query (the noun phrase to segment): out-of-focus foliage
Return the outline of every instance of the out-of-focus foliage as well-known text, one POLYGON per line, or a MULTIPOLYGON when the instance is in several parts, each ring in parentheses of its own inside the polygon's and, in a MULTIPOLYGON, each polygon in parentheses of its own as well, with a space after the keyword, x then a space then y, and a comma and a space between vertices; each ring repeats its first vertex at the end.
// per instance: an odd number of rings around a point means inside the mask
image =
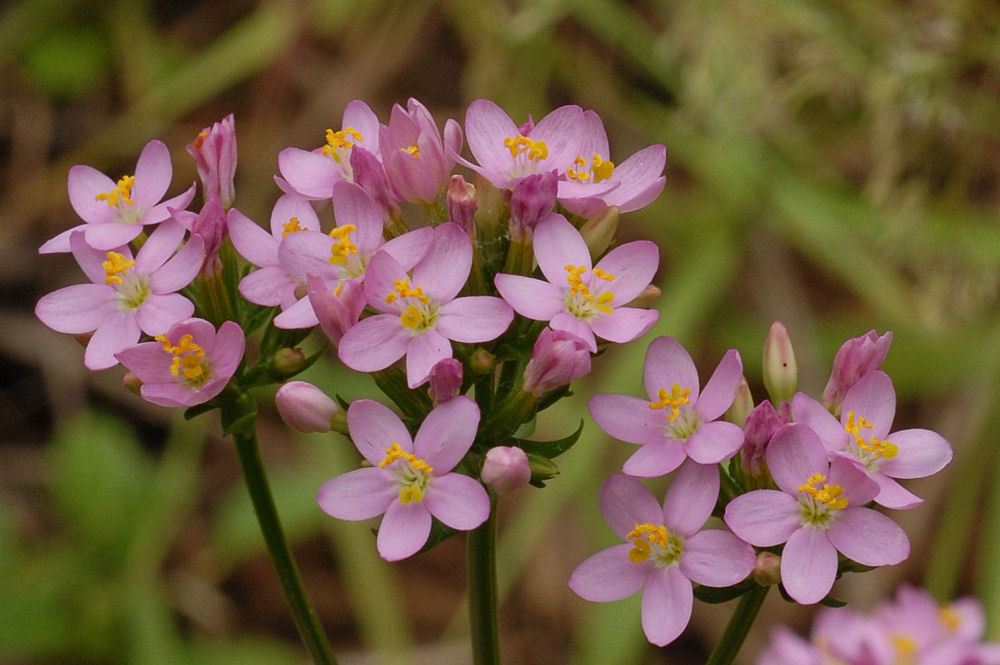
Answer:
MULTIPOLYGON (((957 453, 946 479, 911 484, 927 503, 901 517, 915 547, 906 565, 842 584, 841 598, 871 603, 903 578, 926 582, 940 598, 974 592, 986 603, 993 640, 1000 634, 1000 492, 991 492, 1000 370, 1000 7, 988 0, 796 0, 681 2, 594 0, 276 0, 208 2, 20 0, 0 12, 0 222, 2 229, 0 352, 5 362, 2 413, 11 415, 0 453, 16 470, 42 455, 41 474, 0 478, 0 658, 16 662, 249 663, 296 662, 294 636, 282 621, 236 620, 246 599, 225 596, 262 552, 237 474, 208 475, 206 456, 231 471, 232 451, 197 428, 172 424, 119 388, 114 371, 94 376, 68 369, 81 355, 72 343, 32 325, 30 310, 38 296, 68 282, 72 262, 34 255, 38 245, 74 220, 64 189, 69 165, 86 162, 110 173, 132 164, 143 143, 158 136, 172 148, 178 184, 196 177, 182 147, 203 127, 233 111, 239 138, 238 207, 263 222, 279 192, 272 182, 278 149, 316 146, 350 99, 366 99, 384 121, 392 104, 415 95, 440 118, 457 117, 476 96, 493 98, 519 120, 569 102, 597 110, 608 126, 614 160, 655 141, 668 145, 668 188, 655 204, 632 216, 620 239, 653 238, 661 246, 661 320, 652 334, 672 334, 709 363, 731 345, 739 349, 759 400, 760 347, 771 320, 784 320, 795 344, 803 389, 819 391, 838 343, 873 328, 897 333, 886 365, 901 397, 897 428, 917 424, 943 432, 957 453), (144 449, 121 421, 72 413, 97 400, 144 426, 144 449), (985 506, 990 516, 978 523, 967 518, 985 506)), ((548 487, 505 504, 500 559, 507 655, 512 662, 655 663, 640 633, 635 602, 588 606, 564 589, 570 569, 609 539, 597 511, 596 488, 628 452, 588 422, 583 437, 548 487)), ((335 641, 414 661, 448 658, 427 643, 464 634, 461 604, 434 567, 455 565, 454 552, 432 553, 395 568, 376 560, 367 526, 329 523, 312 503, 316 486, 354 461, 329 437, 294 441, 276 427, 272 467, 279 507, 296 542, 327 553, 308 559, 307 578, 335 641)), ((576 426, 590 391, 636 392, 645 343, 608 350, 597 374, 559 409, 566 417, 539 437, 558 438, 576 426)), ((730 608, 696 609, 691 638, 661 655, 670 662, 699 662, 730 608)), ((371 389, 327 363, 310 370, 315 381, 351 399, 371 389)), ((805 617, 772 598, 766 616, 805 617)), ((745 650, 752 654, 768 627, 763 620, 745 650)))

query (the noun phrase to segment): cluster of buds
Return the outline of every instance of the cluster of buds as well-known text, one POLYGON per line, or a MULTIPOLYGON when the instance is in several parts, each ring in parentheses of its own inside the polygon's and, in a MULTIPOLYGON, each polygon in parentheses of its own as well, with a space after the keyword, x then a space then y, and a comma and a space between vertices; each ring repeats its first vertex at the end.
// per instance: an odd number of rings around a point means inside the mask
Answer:
POLYGON ((951 446, 938 434, 920 428, 891 432, 896 397, 891 379, 879 369, 892 336, 871 333, 845 343, 836 357, 826 392, 826 406, 796 389, 797 371, 789 336, 782 324, 773 324, 765 342, 763 378, 771 399, 753 407, 737 350, 728 351, 707 383, 701 387, 692 357, 671 337, 656 338, 648 347, 643 375, 647 398, 610 394, 595 394, 588 403, 596 424, 613 437, 640 446, 601 490, 601 506, 608 524, 627 542, 594 555, 576 568, 569 585, 579 596, 596 601, 614 600, 643 589, 642 622, 648 640, 661 646, 679 637, 689 620, 693 596, 723 601, 746 592, 753 586, 779 584, 785 597, 805 605, 823 601, 843 572, 899 563, 909 555, 909 540, 900 526, 874 507, 909 509, 922 502, 895 480, 928 476, 942 469, 952 458, 951 446), (677 471, 662 506, 637 479, 659 477, 677 471), (700 529, 712 515, 722 519, 729 530, 700 529))

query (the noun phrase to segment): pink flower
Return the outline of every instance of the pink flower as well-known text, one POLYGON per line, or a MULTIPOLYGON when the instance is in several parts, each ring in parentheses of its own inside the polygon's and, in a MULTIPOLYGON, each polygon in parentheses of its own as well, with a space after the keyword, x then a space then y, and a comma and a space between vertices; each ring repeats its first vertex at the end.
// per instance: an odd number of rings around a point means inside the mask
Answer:
POLYGON ((342 411, 335 401, 315 385, 304 381, 290 381, 280 386, 275 395, 275 404, 283 421, 291 428, 301 433, 328 432, 331 428, 331 420, 342 411))
POLYGON ((480 99, 472 102, 467 109, 465 127, 469 147, 478 164, 471 163, 457 155, 456 160, 477 172, 500 188, 510 188, 524 176, 551 171, 564 172, 572 163, 578 150, 579 137, 584 128, 583 110, 577 106, 565 106, 555 109, 536 124, 530 122, 519 128, 501 107, 488 100, 480 99))
POLYGON ((873 329, 864 335, 845 341, 836 354, 832 371, 822 396, 822 404, 833 413, 839 416, 841 403, 850 388, 867 373, 878 369, 888 354, 892 339, 892 331, 879 336, 873 329))
POLYGON ((547 281, 518 275, 497 274, 494 282, 501 296, 520 314, 529 319, 547 321, 552 329, 566 331, 584 340, 591 352, 597 352, 596 336, 615 343, 628 342, 645 333, 657 320, 659 313, 655 310, 626 307, 650 282, 658 267, 658 249, 655 243, 640 240, 624 244, 612 250, 592 268, 590 253, 581 234, 561 215, 551 214, 537 224, 534 235, 534 251, 539 267, 547 281))
POLYGON ((243 330, 234 321, 226 321, 219 328, 217 333, 211 323, 202 319, 192 318, 175 324, 164 334, 156 336, 155 341, 138 344, 115 354, 119 361, 142 381, 141 394, 144 399, 159 405, 173 407, 189 407, 209 401, 223 390, 242 360, 245 342, 243 330))
POLYGON ((719 477, 716 467, 689 462, 681 468, 667 492, 662 508, 654 497, 638 480, 619 474, 606 479, 601 489, 600 503, 603 516, 613 531, 627 543, 610 547, 588 558, 575 569, 569 580, 570 589, 589 601, 604 602, 623 599, 642 589, 642 626, 648 641, 660 646, 670 643, 682 633, 690 618, 693 602, 692 582, 713 587, 725 587, 738 583, 750 574, 756 562, 753 549, 730 533, 720 530, 701 530, 715 506, 719 489, 719 477))
POLYGON ((404 559, 417 552, 426 542, 431 528, 432 516, 453 529, 470 531, 486 521, 490 511, 490 502, 484 487, 474 478, 452 471, 472 445, 480 417, 478 408, 472 399, 460 396, 436 406, 426 417, 413 438, 398 416, 390 409, 375 401, 365 399, 354 401, 348 409, 347 422, 351 437, 359 451, 372 466, 347 472, 324 483, 318 493, 318 503, 323 510, 335 518, 350 520, 362 520, 384 514, 377 536, 377 548, 380 556, 389 561, 404 559))
POLYGON ((433 239, 427 254, 409 271, 388 251, 377 252, 370 261, 364 283, 364 291, 368 304, 379 313, 359 322, 344 334, 339 346, 339 356, 348 367, 365 373, 383 370, 405 355, 408 384, 412 389, 427 380, 432 367, 439 361, 452 356, 450 340, 473 343, 492 340, 504 332, 513 318, 513 311, 502 299, 490 296, 456 297, 468 278, 472 262, 472 246, 470 238, 456 223, 445 223, 433 229, 433 239))
POLYGON ((415 99, 409 98, 406 110, 397 104, 393 106, 388 126, 382 126, 379 142, 383 165, 390 185, 397 199, 406 201, 431 203, 437 199, 438 195, 447 183, 454 161, 452 155, 462 151, 462 134, 458 123, 451 118, 446 121, 443 141, 432 116, 425 106, 415 99), (444 144, 448 145, 447 153, 444 144))
POLYGON ((725 509, 725 522, 737 536, 757 547, 771 547, 785 542, 781 563, 781 579, 787 593, 800 604, 813 604, 824 598, 832 588, 838 569, 838 551, 848 558, 867 566, 893 565, 904 560, 909 555, 909 542, 903 530, 886 516, 863 506, 875 497, 878 485, 847 460, 839 457, 829 464, 824 446, 814 431, 803 424, 790 424, 775 433, 766 451, 767 464, 779 490, 757 490, 735 497, 725 509))
POLYGON ((488 485, 497 492, 508 493, 528 485, 531 479, 531 469, 527 455, 521 448, 514 446, 496 446, 487 450, 480 476, 482 482, 488 485))
POLYGON ((844 397, 839 421, 815 400, 802 393, 797 393, 792 400, 793 420, 810 426, 820 436, 830 455, 847 459, 877 482, 880 490, 874 500, 881 505, 893 509, 911 508, 922 503, 921 499, 904 488, 895 479, 921 478, 934 474, 948 464, 953 456, 950 444, 936 432, 924 429, 909 429, 890 433, 896 402, 894 387, 890 378, 879 369, 867 373, 854 384, 844 397))
POLYGON ((588 404, 592 416, 600 427, 611 436, 641 446, 624 464, 623 471, 629 475, 651 477, 663 475, 675 469, 688 457, 701 464, 714 464, 730 458, 740 449, 744 438, 743 430, 735 424, 718 420, 733 403, 742 377, 742 363, 738 352, 732 349, 726 353, 703 390, 699 392, 699 380, 697 370, 688 352, 674 338, 663 336, 655 339, 648 347, 644 368, 644 383, 649 399, 613 394, 599 394, 592 397, 588 404))
POLYGON ((590 372, 591 366, 591 358, 585 342, 571 333, 544 328, 539 335, 532 350, 532 355, 524 370, 524 390, 539 397, 550 391, 566 385, 590 372))
POLYGON ((567 210, 575 214, 588 217, 609 206, 616 206, 621 213, 629 212, 646 206, 658 196, 665 184, 665 178, 662 174, 666 161, 666 148, 661 144, 651 145, 632 155, 617 165, 610 161, 610 149, 603 123, 597 113, 588 109, 584 114, 584 134, 571 166, 560 171, 559 200, 567 210))
POLYGON ((83 231, 76 232, 69 238, 73 255, 92 283, 68 286, 42 297, 36 305, 36 316, 47 326, 59 332, 74 334, 94 332, 88 343, 84 358, 85 365, 92 370, 106 369, 117 364, 115 354, 138 341, 142 333, 160 335, 177 322, 193 315, 194 305, 176 292, 189 284, 200 270, 204 256, 202 240, 196 236, 174 255, 185 231, 177 222, 169 221, 160 225, 134 257, 128 247, 121 247, 116 251, 98 251, 86 244, 83 231))
POLYGON ((277 157, 282 180, 292 191, 310 200, 325 199, 332 197, 334 184, 340 181, 354 181, 354 172, 351 166, 351 153, 356 145, 373 154, 378 154, 380 125, 376 115, 363 101, 355 100, 345 106, 341 130, 326 129, 326 144, 312 151, 291 147, 282 150, 277 157))
POLYGON ((216 196, 225 210, 231 208, 234 201, 234 178, 237 162, 237 147, 233 114, 228 114, 225 118, 202 130, 191 144, 186 145, 186 150, 195 160, 200 180, 203 184, 204 196, 206 200, 216 196))
POLYGON ((183 209, 189 204, 195 193, 194 183, 185 193, 161 202, 171 182, 172 169, 169 151, 163 142, 153 140, 146 144, 138 160, 134 176, 125 175, 116 182, 92 167, 85 165, 72 166, 68 176, 68 193, 72 207, 85 223, 67 230, 44 243, 38 251, 44 253, 71 252, 70 237, 76 230, 83 230, 86 244, 99 251, 112 250, 129 243, 141 233, 145 225, 154 224, 169 218, 171 209, 183 209))
POLYGON ((429 376, 428 394, 432 401, 436 405, 442 402, 447 401, 459 395, 463 381, 463 367, 460 361, 454 358, 445 358, 434 365, 431 370, 429 376))

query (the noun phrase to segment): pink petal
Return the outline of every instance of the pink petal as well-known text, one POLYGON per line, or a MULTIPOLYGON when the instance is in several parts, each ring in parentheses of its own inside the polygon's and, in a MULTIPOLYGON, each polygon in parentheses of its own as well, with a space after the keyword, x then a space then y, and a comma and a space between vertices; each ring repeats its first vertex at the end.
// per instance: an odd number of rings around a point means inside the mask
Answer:
POLYGON ((571 575, 568 584, 572 591, 585 600, 596 602, 609 602, 623 599, 642 589, 654 569, 652 565, 632 562, 628 558, 628 553, 633 547, 629 544, 621 544, 597 552, 578 565, 571 575))
POLYGON ((602 483, 599 502, 604 519, 614 532, 623 540, 627 540, 627 536, 635 527, 637 523, 661 524, 663 517, 663 510, 654 495, 640 482, 634 478, 621 474, 611 475, 602 483))
POLYGON ((318 318, 312 308, 311 302, 308 297, 302 297, 287 307, 272 320, 275 327, 283 329, 301 329, 310 328, 318 325, 318 318))
POLYGON ((161 295, 150 293, 136 311, 136 320, 140 328, 147 334, 153 336, 165 333, 173 325, 192 316, 194 312, 194 305, 185 297, 175 293, 161 295))
POLYGON ((58 332, 70 334, 80 334, 94 331, 113 311, 114 288, 104 284, 79 284, 62 288, 44 296, 36 304, 35 315, 48 327, 58 332))
POLYGON ((186 408, 200 402, 195 393, 188 387, 175 382, 169 383, 147 384, 141 385, 140 395, 145 400, 158 405, 170 408, 186 408))
POLYGON ((627 304, 642 292, 650 283, 657 270, 659 261, 659 250, 655 243, 648 241, 634 241, 616 247, 600 260, 595 267, 613 275, 614 279, 610 284, 610 288, 615 294, 612 306, 617 307, 627 304))
POLYGON ((437 362, 446 358, 452 357, 452 348, 448 339, 433 329, 429 329, 413 337, 406 348, 406 364, 408 385, 411 389, 425 382, 429 377, 430 371, 437 362))
POLYGON ((227 382, 232 376, 242 360, 245 348, 245 334, 241 326, 233 321, 225 321, 220 326, 217 333, 211 355, 212 370, 215 375, 227 382))
POLYGON ((124 224, 116 222, 89 224, 84 230, 84 237, 88 245, 94 249, 103 251, 114 250, 129 243, 143 231, 143 226, 139 224, 124 224))
POLYGON ((755 568, 756 558, 753 548, 745 542, 727 531, 713 529, 699 532, 685 540, 683 553, 679 562, 681 572, 693 582, 713 587, 725 587, 736 584, 746 578, 755 568))
POLYGON ((475 343, 492 340, 505 332, 512 320, 514 312, 504 300, 490 296, 468 296, 455 299, 441 307, 435 322, 435 329, 449 339, 459 342, 475 343))
POLYGON ((794 395, 792 401, 792 416, 795 422, 805 424, 815 431, 829 452, 834 452, 847 449, 851 437, 846 431, 842 422, 837 419, 819 402, 803 393, 799 392, 794 395))
POLYGON ((743 442, 743 429, 734 424, 726 421, 715 421, 701 424, 685 441, 685 448, 687 455, 697 462, 703 464, 714 464, 729 459, 739 451, 743 442))
MULTIPOLYGON (((271 232, 269 237, 273 240, 279 240, 285 236, 286 225, 294 218, 298 221, 300 229, 315 232, 321 232, 320 222, 317 215, 309 200, 294 194, 286 194, 278 198, 273 207, 269 223, 271 232)), ((339 224, 350 223, 345 221, 339 224)))
POLYGON ((644 385, 651 400, 658 400, 658 389, 665 389, 669 393, 676 382, 681 388, 690 388, 689 401, 695 404, 698 400, 700 385, 696 367, 689 354, 677 340, 668 336, 661 336, 653 340, 648 346, 644 366, 644 385))
MULTIPOLYGON (((646 333, 657 322, 659 315, 659 310, 625 307, 614 308, 613 313, 597 317, 591 324, 594 333, 599 337, 605 340, 617 343, 627 343, 646 333)), ((695 391, 691 390, 693 396, 695 391)))
POLYGON ((322 233, 302 230, 285 236, 279 244, 277 252, 278 261, 282 268, 290 275, 304 282, 308 274, 315 274, 326 278, 333 279, 337 276, 334 271, 334 266, 330 263, 331 251, 334 241, 330 236, 322 233))
POLYGON ((135 259, 137 267, 141 272, 150 273, 161 267, 174 253, 183 240, 186 228, 176 221, 170 220, 156 227, 136 254, 135 259))
POLYGON ((665 178, 662 174, 666 161, 666 147, 661 144, 653 144, 636 152, 615 167, 613 178, 621 182, 620 187, 602 196, 606 205, 617 205, 622 213, 641 208, 657 197, 665 183, 665 178))
POLYGON ((287 275, 283 269, 277 266, 267 266, 249 273, 239 282, 239 291, 249 302, 260 305, 270 307, 281 305, 286 308, 295 302, 294 290, 298 285, 297 281, 287 275))
POLYGON ((39 248, 38 254, 63 253, 71 251, 70 242, 71 235, 77 231, 82 231, 86 228, 86 224, 73 227, 62 232, 44 242, 39 248))
POLYGON ((819 602, 829 593, 835 580, 837 568, 837 551, 830 542, 826 531, 816 528, 803 527, 792 534, 786 543, 782 554, 781 565, 781 573, 782 583, 789 596, 801 604, 811 604, 819 602))
POLYGON ((76 213, 86 222, 90 224, 98 224, 111 223, 116 219, 115 208, 108 205, 106 201, 95 199, 99 194, 111 191, 116 187, 115 181, 91 166, 85 165, 75 165, 69 169, 67 183, 68 193, 71 205, 76 213))
POLYGON ((548 325, 552 330, 559 331, 563 331, 571 334, 581 339, 591 353, 597 353, 596 339, 590 323, 578 318, 566 311, 561 311, 551 318, 548 325))
POLYGON ((380 247, 380 251, 387 253, 399 264, 403 271, 412 269, 426 254, 431 246, 433 237, 433 227, 422 227, 403 234, 386 242, 380 247))
POLYGON ((682 440, 667 440, 659 443, 652 443, 641 446, 623 465, 623 471, 631 476, 652 478, 662 476, 676 469, 686 458, 682 440))
POLYGON ((116 353, 116 357, 121 364, 136 375, 143 384, 153 384, 168 383, 176 381, 169 370, 172 359, 172 355, 164 351, 161 342, 145 342, 124 349, 116 353))
POLYGON ((712 376, 706 384, 697 401, 696 410, 704 421, 713 421, 720 417, 731 407, 734 400, 742 378, 742 362, 739 352, 731 348, 723 357, 712 376))
POLYGON ((693 605, 693 591, 691 583, 683 574, 677 566, 672 566, 665 569, 656 569, 649 577, 643 591, 641 606, 643 630, 648 640, 655 645, 664 646, 679 637, 689 622, 693 605))
POLYGON ((806 425, 798 424, 790 424, 784 426, 776 432, 766 450, 767 463, 773 478, 778 487, 793 496, 797 496, 799 486, 807 481, 813 473, 827 474, 829 470, 825 448, 814 431, 806 425))
POLYGON ((352 234, 351 238, 361 254, 370 255, 383 243, 383 210, 360 186, 344 181, 335 184, 333 191, 333 204, 336 223, 340 227, 349 224, 356 226, 356 231, 352 234))
POLYGON ((875 498, 875 502, 884 507, 897 510, 903 510, 915 507, 923 503, 923 499, 910 492, 897 482, 883 473, 878 472, 871 474, 872 479, 878 483, 880 490, 875 498))
POLYGON ((255 266, 262 267, 277 265, 278 261, 277 249, 279 241, 262 228, 255 222, 238 211, 234 210, 229 214, 228 225, 229 234, 234 246, 241 256, 255 266))
POLYGON ((663 442, 666 437, 663 411, 651 409, 648 402, 639 398, 616 394, 596 394, 587 402, 591 415, 600 428, 613 437, 630 443, 641 444, 649 444, 663 442))
POLYGON ((383 514, 398 495, 398 491, 389 473, 382 469, 376 467, 359 469, 345 473, 325 482, 318 491, 317 502, 326 513, 338 519, 351 520, 362 520, 383 514))
POLYGON ((846 498, 851 506, 860 506, 872 501, 879 492, 878 484, 868 475, 867 471, 854 456, 847 453, 839 453, 830 465, 829 482, 841 486, 844 498, 846 498))
POLYGON ((436 227, 432 246, 427 254, 414 267, 412 272, 414 285, 420 285, 431 300, 440 303, 450 302, 457 295, 467 280, 471 267, 473 252, 470 238, 458 224, 448 222, 436 227))
POLYGON ((846 421, 848 412, 854 412, 857 417, 862 417, 872 423, 872 429, 861 431, 866 437, 875 436, 882 440, 889 433, 895 413, 896 401, 894 388, 890 377, 879 369, 866 374, 850 388, 844 398, 841 409, 841 419, 846 421))
POLYGON ((565 170, 577 155, 581 135, 584 131, 586 122, 581 108, 574 105, 566 105, 553 110, 538 122, 530 134, 535 140, 544 140, 548 148, 548 157, 539 161, 535 169, 539 173, 551 170, 565 170))
POLYGON ((386 458, 386 451, 394 443, 398 443, 405 452, 414 452, 414 447, 409 433, 397 414, 385 405, 370 399, 361 399, 353 401, 347 411, 347 423, 351 437, 360 454, 376 468, 386 458))
POLYGON ((93 370, 100 370, 115 366, 118 362, 114 354, 138 342, 141 333, 133 311, 124 311, 113 307, 108 309, 108 314, 96 330, 88 343, 84 357, 84 363, 87 368, 93 370))
POLYGON ((345 333, 338 348, 338 356, 349 367, 358 371, 367 372, 379 371, 391 365, 404 355, 412 338, 409 332, 402 326, 398 315, 389 314, 371 316, 360 321, 345 333))
POLYGON ((279 170, 282 176, 294 189, 298 194, 309 199, 326 199, 331 198, 334 184, 341 179, 333 162, 322 153, 305 151, 294 147, 290 147, 279 152, 278 157, 279 170))
POLYGON ((533 320, 547 321, 551 319, 557 314, 564 311, 566 306, 563 291, 548 282, 532 278, 517 275, 497 274, 494 279, 497 290, 505 301, 509 303, 518 314, 533 320))
POLYGON ((504 138, 517 136, 518 130, 513 121, 501 108, 491 101, 480 98, 470 103, 466 112, 465 131, 470 150, 477 161, 485 170, 497 173, 505 171, 510 166, 510 156, 503 144, 504 138))
POLYGON ((169 150, 163 142, 158 140, 152 140, 146 144, 139 156, 135 172, 135 178, 132 191, 132 200, 143 209, 148 209, 160 201, 169 187, 172 177, 172 168, 169 150))
POLYGON ((551 214, 539 221, 535 229, 533 243, 535 256, 542 273, 549 282, 563 290, 568 288, 566 264, 576 267, 583 266, 589 271, 592 265, 589 249, 579 231, 561 215, 551 214))
POLYGON ((144 225, 148 225, 157 223, 172 217, 174 213, 184 210, 190 203, 193 199, 196 191, 196 186, 193 182, 187 190, 178 195, 151 207, 144 212, 137 223, 144 225))
MULTIPOLYGON (((386 299, 390 293, 395 295, 395 281, 408 278, 406 271, 390 254, 383 250, 375 253, 371 258, 367 268, 363 285, 364 294, 369 305, 381 312, 392 313, 398 320, 399 312, 399 304, 388 304, 386 299)), ((418 285, 410 283, 413 287, 418 285)))
POLYGON ((677 533, 685 538, 697 532, 710 517, 718 498, 720 482, 718 467, 714 464, 700 464, 688 459, 679 469, 666 493, 663 509, 663 524, 671 531, 677 533))
POLYGON ((424 506, 435 517, 449 527, 460 530, 471 530, 481 525, 490 515, 490 501, 485 489, 477 480, 459 473, 448 473, 441 476, 436 476, 432 478, 423 499, 424 506))
POLYGON ((181 250, 150 276, 150 288, 152 292, 162 294, 175 292, 185 287, 193 281, 203 265, 205 255, 203 239, 198 236, 192 236, 181 250))
POLYGON ((408 557, 419 551, 427 541, 431 526, 431 516, 422 502, 404 504, 397 500, 392 502, 386 511, 379 529, 376 543, 379 554, 387 561, 397 561, 408 557))
POLYGON ((724 519, 727 525, 742 540, 759 547, 770 547, 784 542, 798 529, 802 526, 798 500, 778 490, 754 490, 732 499, 726 507, 724 519))
POLYGON ((433 467, 435 474, 441 475, 452 470, 465 455, 473 443, 480 417, 479 408, 473 400, 464 396, 458 396, 440 404, 428 413, 414 438, 413 452, 433 467))
POLYGON ((849 507, 841 510, 829 527, 828 536, 834 547, 850 559, 867 566, 895 565, 906 559, 910 550, 908 538, 902 528, 887 516, 870 509, 849 507))
POLYGON ((892 433, 889 437, 890 442, 899 447, 897 456, 884 462, 880 468, 883 473, 894 478, 922 478, 938 472, 952 460, 952 450, 950 444, 940 435, 927 429, 910 429, 892 433))

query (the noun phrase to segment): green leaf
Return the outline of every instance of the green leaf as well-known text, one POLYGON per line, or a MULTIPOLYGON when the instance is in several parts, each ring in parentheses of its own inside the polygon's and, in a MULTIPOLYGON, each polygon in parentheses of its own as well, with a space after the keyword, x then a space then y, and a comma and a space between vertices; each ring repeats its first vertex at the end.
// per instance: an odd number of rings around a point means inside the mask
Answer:
POLYGON ((519 439, 515 439, 515 444, 520 447, 527 453, 529 453, 552 459, 567 451, 578 441, 583 430, 584 422, 581 418, 578 428, 570 435, 566 437, 551 441, 535 441, 519 439))
POLYGON ((696 598, 704 602, 712 604, 727 602, 741 596, 751 589, 756 584, 750 577, 742 582, 728 587, 718 588, 699 585, 694 585, 694 594, 696 598))

